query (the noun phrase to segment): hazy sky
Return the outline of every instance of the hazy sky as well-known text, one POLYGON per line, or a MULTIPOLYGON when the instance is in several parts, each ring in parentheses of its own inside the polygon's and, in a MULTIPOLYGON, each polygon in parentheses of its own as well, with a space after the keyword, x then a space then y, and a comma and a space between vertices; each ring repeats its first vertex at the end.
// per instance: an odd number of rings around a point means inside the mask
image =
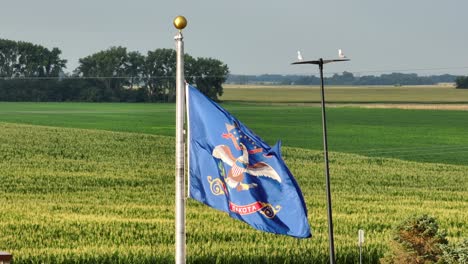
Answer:
POLYGON ((289 64, 296 60, 296 51, 301 50, 304 59, 329 58, 337 57, 337 49, 341 48, 352 61, 325 67, 327 73, 350 71, 360 75, 407 70, 421 74, 441 73, 468 74, 468 0, 447 0, 443 1, 425 0, 364 0, 346 1, 330 0, 324 1, 308 0, 270 1, 176 0, 167 1, 145 0, 124 1, 120 0, 28 0, 1 0, 0 38, 28 41, 50 47, 59 47, 63 52, 63 57, 68 60, 68 70, 72 71, 78 64, 78 59, 109 47, 120 45, 143 53, 158 48, 173 48, 175 31, 172 22, 174 17, 182 13, 188 20, 188 26, 184 31, 185 51, 195 57, 213 57, 227 63, 233 74, 258 74, 267 73, 290 74, 318 74, 316 67, 301 65, 293 66, 289 64))

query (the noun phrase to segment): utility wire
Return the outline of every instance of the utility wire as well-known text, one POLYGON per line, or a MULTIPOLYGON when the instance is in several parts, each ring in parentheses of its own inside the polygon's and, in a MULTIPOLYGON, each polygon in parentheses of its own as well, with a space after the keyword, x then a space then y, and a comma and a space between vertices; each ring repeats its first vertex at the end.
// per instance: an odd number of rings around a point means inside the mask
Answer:
MULTIPOLYGON (((61 80, 69 79, 73 80, 74 79, 127 79, 175 79, 176 76, 88 76, 84 77, 74 76, 61 76, 63 77, 57 76, 59 77, 53 76, 55 77, 0 77, 1 80, 48 80, 63 79, 61 80)), ((223 78, 226 76, 206 75, 200 75, 196 76, 184 76, 187 78, 223 78)))
MULTIPOLYGON (((0 77, 0 79, 6 80, 15 79, 24 79, 28 80, 33 79, 126 79, 133 78, 146 79, 167 78, 165 79, 175 78, 175 74, 174 76, 88 76, 84 77, 74 76, 50 77, 0 77)), ((367 70, 349 71, 345 71, 353 74, 374 73, 388 73, 411 72, 424 71, 445 70, 468 69, 468 66, 462 66, 458 67, 451 67, 429 68, 398 69, 382 70, 367 70)), ((226 76, 210 75, 190 75, 185 78, 223 78, 226 76)), ((289 76, 314 76, 316 75, 307 74, 280 74, 278 75, 289 76)), ((232 74, 230 75, 243 76, 252 76, 273 75, 277 74, 260 74, 256 75, 244 74, 232 74)), ((324 75, 340 74, 344 72, 329 72, 324 75)))

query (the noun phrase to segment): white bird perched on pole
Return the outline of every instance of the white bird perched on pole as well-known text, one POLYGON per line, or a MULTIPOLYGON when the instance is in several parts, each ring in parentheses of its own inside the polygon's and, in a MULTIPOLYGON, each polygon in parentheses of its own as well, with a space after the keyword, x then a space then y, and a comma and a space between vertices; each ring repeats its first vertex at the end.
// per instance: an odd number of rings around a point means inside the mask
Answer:
POLYGON ((300 62, 301 60, 302 62, 303 58, 300 51, 297 51, 297 57, 300 62))
POLYGON ((338 48, 338 54, 339 58, 343 59, 346 58, 346 57, 340 48, 339 50, 338 48))

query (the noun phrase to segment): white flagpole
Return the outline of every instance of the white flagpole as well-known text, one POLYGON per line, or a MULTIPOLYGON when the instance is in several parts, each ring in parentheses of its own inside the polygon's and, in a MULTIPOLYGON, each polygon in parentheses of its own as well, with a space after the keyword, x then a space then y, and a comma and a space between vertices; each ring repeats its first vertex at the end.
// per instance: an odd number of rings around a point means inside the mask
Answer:
POLYGON ((187 171, 186 169, 187 175, 187 198, 191 197, 190 196, 190 117, 189 92, 188 84, 186 82, 185 87, 186 109, 187 117, 187 133, 186 137, 188 142, 187 147, 187 161, 186 166, 187 164, 187 171))
POLYGON ((176 264, 182 264, 186 263, 186 243, 185 220, 185 176, 184 178, 185 167, 184 128, 185 99, 184 60, 184 52, 182 30, 187 24, 185 17, 179 16, 174 19, 174 25, 179 31, 175 37, 177 58, 176 71, 176 157, 175 161, 176 175, 175 184, 176 192, 175 221, 176 219, 175 242, 175 260, 176 264))

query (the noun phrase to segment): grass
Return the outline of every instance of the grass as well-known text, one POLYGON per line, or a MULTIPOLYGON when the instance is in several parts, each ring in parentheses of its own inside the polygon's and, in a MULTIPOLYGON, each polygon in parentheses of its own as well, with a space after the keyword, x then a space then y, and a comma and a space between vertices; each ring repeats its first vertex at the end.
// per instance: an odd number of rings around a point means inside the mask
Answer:
MULTIPOLYGON (((168 263, 174 262, 174 138, 154 135, 0 123, 0 179, 2 183, 0 233, 0 249, 14 253, 15 263, 168 263)), ((419 163, 379 157, 368 157, 352 154, 331 152, 331 165, 334 220, 338 263, 356 263, 358 258, 356 243, 358 228, 366 231, 364 258, 365 263, 375 263, 383 254, 390 239, 391 227, 409 215, 425 213, 436 216, 442 228, 446 228, 451 242, 460 240, 467 233, 468 203, 465 198, 468 187, 467 173, 468 167, 459 165, 419 163)), ((259 232, 217 211, 189 199, 187 211, 187 250, 189 263, 305 263, 328 263, 326 212, 322 156, 320 151, 285 147, 282 154, 301 187, 309 210, 309 218, 313 231, 313 238, 301 240, 259 232)))
POLYGON ((0 121, 7 122, 49 126, 81 128, 88 129, 96 129, 127 132, 132 132, 173 136, 175 124, 175 108, 174 104, 147 104, 105 103, 41 103, 23 102, 19 103, 9 102, 2 102, 0 105, 0 121))
MULTIPOLYGON (((326 101, 332 103, 468 103, 468 89, 455 89, 454 87, 440 86, 403 86, 399 87, 389 86, 325 86, 326 92, 326 101)), ((262 102, 267 103, 316 103, 320 102, 320 90, 318 86, 278 86, 226 85, 224 88, 224 94, 220 99, 224 101, 262 102)))
MULTIPOLYGON (((327 113, 330 150, 358 154, 373 157, 387 157, 415 161, 466 165, 468 160, 468 122, 466 111, 411 110, 394 109, 328 108, 327 113)), ((171 104, 103 104, 81 103, 0 103, 0 121, 36 125, 93 129, 130 132, 170 136, 174 135, 175 106, 171 104)), ((318 150, 322 148, 321 108, 306 106, 271 105, 257 105, 234 103, 225 103, 224 106, 271 145, 281 138, 283 145, 318 150)))
MULTIPOLYGON (((376 157, 390 157, 408 160, 460 164, 468 164, 468 121, 466 112, 460 111, 412 110, 386 109, 332 108, 327 110, 329 141, 330 149, 335 151, 353 153, 376 157)), ((281 138, 287 146, 302 147, 318 150, 322 148, 322 134, 320 109, 316 108, 276 106, 262 108, 261 114, 254 115, 250 114, 255 109, 243 108, 231 108, 232 112, 251 127, 256 132, 271 143, 281 138)))
MULTIPOLYGON (((174 126, 175 109, 174 104, 16 103, 0 103, 0 180, 2 187, 0 198, 0 249, 14 253, 15 263, 170 263, 174 261, 174 126)), ((450 242, 458 241, 467 235, 468 203, 465 192, 468 188, 468 122, 466 111, 451 111, 347 108, 327 108, 329 133, 331 181, 336 245, 338 263, 356 263, 358 258, 357 243, 357 229, 366 230, 364 263, 376 263, 386 250, 393 225, 413 214, 427 214, 435 216, 443 229, 447 229, 450 242)), ((302 97, 290 92, 273 94, 283 89, 256 87, 250 97, 251 102, 262 102, 267 90, 272 103, 255 104, 228 100, 223 105, 270 144, 281 138, 284 144, 283 155, 302 189, 308 208, 314 238, 301 240, 259 232, 221 213, 189 199, 187 210, 187 250, 189 263, 328 263, 327 225, 323 169, 320 108, 299 103, 316 101, 308 96, 310 88, 302 87, 302 97)), ((466 102, 465 94, 450 88, 440 88, 436 91, 412 88, 408 95, 422 90, 423 101, 449 103, 466 102), (446 101, 434 101, 441 94, 445 94, 442 89, 456 95, 444 97, 446 101)), ((369 92, 368 88, 331 88, 346 101, 357 102, 368 92, 367 102, 386 99, 379 91, 369 92)), ((390 102, 406 101, 412 98, 401 93, 390 102)), ((392 94, 394 88, 386 87, 387 93, 392 94)), ((225 96, 233 96, 228 88, 225 96)))

